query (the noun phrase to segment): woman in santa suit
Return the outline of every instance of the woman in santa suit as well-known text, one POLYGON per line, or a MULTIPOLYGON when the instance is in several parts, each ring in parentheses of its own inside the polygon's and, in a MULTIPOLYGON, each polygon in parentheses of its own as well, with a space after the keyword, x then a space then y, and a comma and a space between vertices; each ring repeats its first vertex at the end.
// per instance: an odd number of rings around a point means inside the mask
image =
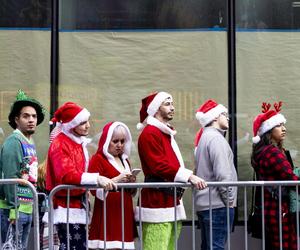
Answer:
MULTIPOLYGON (((135 182, 136 178, 132 175, 128 159, 132 141, 130 132, 128 128, 124 123, 118 122, 109 122, 103 129, 99 142, 98 150, 93 156, 90 161, 89 168, 89 172, 94 173, 98 173, 113 180, 115 182, 135 182)), ((106 199, 106 249, 122 249, 122 218, 121 191, 117 192, 111 192, 107 194, 106 199)), ((94 249, 104 249, 104 201, 103 189, 99 189, 92 193, 96 196, 93 215, 90 227, 89 236, 89 248, 94 249)), ((134 240, 137 235, 134 216, 132 197, 132 190, 124 189, 124 249, 134 249, 134 240)))

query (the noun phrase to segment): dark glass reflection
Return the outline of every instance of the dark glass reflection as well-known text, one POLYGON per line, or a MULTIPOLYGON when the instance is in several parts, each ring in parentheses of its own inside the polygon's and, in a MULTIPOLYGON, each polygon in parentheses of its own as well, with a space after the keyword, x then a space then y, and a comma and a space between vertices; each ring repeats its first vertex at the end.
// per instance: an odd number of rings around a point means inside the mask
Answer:
MULTIPOLYGON (((186 29, 209 28, 225 28, 227 25, 227 0, 60 0, 59 4, 61 12, 60 21, 62 29, 80 30, 83 29, 99 30, 122 29, 186 29)), ((290 0, 236 0, 236 22, 237 28, 256 29, 300 29, 300 1, 290 0)), ((0 0, 0 27, 14 27, 43 28, 50 27, 51 23, 51 0, 0 0)))
POLYGON ((236 0, 236 23, 238 28, 270 29, 296 29, 300 28, 300 1, 288 0, 236 0))
POLYGON ((61 19, 62 29, 188 29, 201 28, 226 27, 226 1, 222 0, 101 0, 62 0, 61 5, 62 14, 61 19))
POLYGON ((16 27, 27 28, 45 28, 50 27, 51 23, 51 0, 0 0, 0 27, 7 27, 12 28, 16 27))

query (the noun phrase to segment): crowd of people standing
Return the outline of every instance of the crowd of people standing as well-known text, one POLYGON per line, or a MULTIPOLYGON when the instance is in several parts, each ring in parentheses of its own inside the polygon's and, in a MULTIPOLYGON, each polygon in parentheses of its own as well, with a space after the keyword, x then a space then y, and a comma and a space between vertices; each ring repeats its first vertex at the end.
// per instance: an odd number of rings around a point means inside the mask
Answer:
MULTIPOLYGON (((90 112, 85 108, 73 102, 66 102, 56 110, 51 120, 55 126, 50 136, 50 143, 47 155, 38 187, 46 194, 60 184, 86 185, 98 185, 97 189, 90 192, 95 199, 91 221, 86 221, 89 216, 86 206, 89 198, 84 189, 76 189, 69 192, 63 190, 56 193, 53 200, 54 208, 53 218, 59 238, 59 249, 64 249, 68 246, 72 249, 103 249, 105 244, 106 249, 135 249, 135 240, 138 236, 136 222, 141 219, 142 227, 143 250, 174 250, 174 243, 181 231, 182 221, 187 218, 182 200, 184 189, 177 188, 176 197, 172 188, 142 188, 138 203, 142 206, 134 209, 133 196, 137 194, 135 189, 118 190, 118 183, 135 183, 137 178, 132 172, 129 158, 132 141, 131 133, 127 125, 119 121, 111 121, 104 126, 99 140, 97 152, 90 158, 87 148, 90 125, 90 112)), ((201 128, 196 135, 194 156, 195 160, 194 172, 186 167, 178 145, 175 138, 176 130, 170 123, 174 117, 175 109, 172 96, 166 92, 156 92, 142 99, 140 113, 138 151, 145 182, 172 182, 191 183, 196 191, 195 202, 199 225, 201 229, 201 250, 211 249, 220 250, 225 248, 228 232, 232 228, 235 209, 237 202, 237 187, 207 187, 207 181, 218 182, 237 181, 237 174, 232 151, 225 137, 229 125, 228 109, 224 106, 211 99, 204 102, 195 112, 201 128), (212 226, 212 237, 210 237, 210 226, 212 226), (226 220, 228 209, 230 218, 226 220), (210 222, 210 207, 212 211, 210 222)), ((38 181, 38 161, 34 142, 32 137, 37 126, 43 122, 45 114, 43 106, 36 100, 28 97, 23 91, 19 91, 16 100, 12 105, 8 120, 14 131, 4 142, 1 148, 0 163, 1 179, 12 178, 24 179, 36 185, 38 181)), ((253 120, 253 151, 251 159, 252 166, 261 180, 296 180, 300 179, 293 172, 292 163, 282 145, 285 138, 286 130, 284 126, 286 120, 280 112, 281 104, 276 104, 273 111, 269 104, 264 104, 263 112, 253 120)), ((14 231, 17 224, 19 234, 18 241, 19 249, 27 249, 30 230, 32 222, 32 193, 24 183, 19 183, 15 199, 13 185, 0 185, 1 244, 5 242, 10 226, 14 231)), ((265 195, 266 234, 268 240, 267 249, 279 249, 279 225, 278 202, 272 193, 266 188, 265 195)), ((282 200, 283 249, 296 249, 296 237, 293 217, 289 211, 289 202, 286 195, 282 200)))

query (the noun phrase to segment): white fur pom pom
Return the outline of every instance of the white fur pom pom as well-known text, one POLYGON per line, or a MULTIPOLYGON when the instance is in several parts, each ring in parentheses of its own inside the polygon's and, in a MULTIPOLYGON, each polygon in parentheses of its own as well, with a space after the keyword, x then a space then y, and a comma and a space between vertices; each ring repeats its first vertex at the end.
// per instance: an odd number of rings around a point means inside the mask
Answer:
POLYGON ((200 120, 203 116, 205 114, 202 112, 197 112, 195 116, 198 121, 200 122, 200 120))
POLYGON ((256 136, 252 138, 252 142, 255 144, 259 142, 260 140, 260 136, 256 135, 258 136, 256 136))
POLYGON ((141 130, 145 127, 143 123, 138 123, 136 127, 137 127, 138 130, 141 130))

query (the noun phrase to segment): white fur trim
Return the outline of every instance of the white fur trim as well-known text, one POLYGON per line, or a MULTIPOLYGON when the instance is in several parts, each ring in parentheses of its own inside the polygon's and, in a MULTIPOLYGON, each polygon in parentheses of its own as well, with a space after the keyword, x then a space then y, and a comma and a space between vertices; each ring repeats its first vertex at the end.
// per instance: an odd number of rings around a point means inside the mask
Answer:
POLYGON ((89 117, 90 117, 90 113, 87 109, 83 108, 70 122, 66 123, 62 123, 62 127, 67 131, 74 128, 79 125, 79 124, 83 122, 88 121, 89 117))
POLYGON ((170 98, 172 102, 173 101, 172 97, 169 93, 163 92, 162 92, 157 93, 157 94, 149 105, 147 109, 147 113, 151 116, 154 116, 163 102, 168 98, 170 98))
POLYGON ((180 168, 185 168, 184 162, 180 151, 176 141, 175 140, 174 136, 172 134, 171 136, 171 144, 172 148, 174 151, 179 162, 180 166, 180 168))
POLYGON ((84 151, 85 163, 85 172, 89 171, 88 170, 89 162, 89 153, 87 147, 87 143, 88 145, 91 141, 91 139, 83 137, 85 138, 85 139, 83 143, 82 142, 83 153, 84 151))
POLYGON ((176 174, 176 175, 174 179, 175 182, 188 182, 189 177, 193 174, 193 171, 187 169, 183 167, 180 167, 176 174))
POLYGON ((158 129, 164 133, 171 135, 176 135, 176 130, 173 130, 165 124, 161 122, 157 119, 151 116, 150 115, 147 119, 147 124, 157 127, 158 129))
MULTIPOLYGON (((89 224, 89 220, 87 223, 86 218, 86 211, 85 209, 69 208, 69 223, 74 224, 76 223, 81 224, 89 224)), ((66 223, 67 223, 67 208, 64 208, 60 206, 58 206, 58 208, 54 210, 53 216, 54 220, 53 224, 66 223)))
POLYGON ((112 155, 108 153, 108 148, 113 134, 114 130, 117 126, 121 126, 125 129, 126 133, 126 142, 124 146, 124 154, 127 154, 125 155, 130 156, 131 147, 132 139, 130 131, 128 127, 124 123, 120 122, 115 122, 111 124, 108 131, 106 140, 103 146, 103 150, 105 155, 108 156, 108 155, 110 156, 112 155))
POLYGON ((257 133, 257 135, 261 136, 262 135, 272 129, 276 126, 277 126, 283 123, 284 125, 286 122, 286 121, 285 117, 281 114, 276 114, 278 115, 275 115, 270 118, 262 123, 257 133))
POLYGON ((75 136, 70 130, 66 130, 65 127, 62 126, 62 130, 61 132, 63 133, 73 141, 78 144, 82 144, 83 143, 85 139, 83 139, 87 137, 83 136, 75 136))
POLYGON ((106 140, 103 146, 103 152, 106 157, 107 157, 109 162, 121 173, 126 172, 131 173, 130 168, 126 160, 129 156, 130 155, 132 139, 131 134, 128 127, 123 123, 121 122, 114 122, 109 128, 106 140), (124 152, 122 156, 122 159, 125 166, 125 171, 123 167, 118 165, 114 158, 108 151, 109 146, 113 133, 114 129, 120 125, 125 129, 126 133, 126 142, 124 146, 124 152))
POLYGON ((227 114, 228 110, 225 106, 221 105, 223 104, 218 104, 218 105, 207 112, 205 113, 201 112, 197 112, 196 114, 196 118, 199 122, 202 127, 204 127, 211 122, 216 118, 221 114, 221 113, 226 112, 227 114))
MULTIPOLYGON (((139 222, 139 218, 140 210, 141 210, 141 219, 142 222, 158 223, 167 222, 171 222, 175 221, 175 214, 174 207, 164 208, 147 208, 141 207, 141 209, 138 207, 138 205, 135 209, 135 220, 139 222)), ((184 220, 186 219, 186 215, 184 207, 182 201, 180 201, 180 203, 176 208, 176 219, 179 220, 184 220)))
POLYGON ((81 181, 80 184, 83 185, 97 185, 97 177, 100 175, 97 173, 83 173, 81 177, 81 181))
MULTIPOLYGON (((104 249, 104 241, 100 240, 88 240, 88 247, 92 249, 96 249, 101 248, 99 249, 104 249)), ((106 241, 106 249, 122 249, 122 241, 106 241)), ((135 247, 134 242, 124 242, 124 249, 135 249, 135 247)))
POLYGON ((256 135, 258 136, 253 137, 252 140, 253 143, 256 144, 260 141, 260 136, 256 135))

